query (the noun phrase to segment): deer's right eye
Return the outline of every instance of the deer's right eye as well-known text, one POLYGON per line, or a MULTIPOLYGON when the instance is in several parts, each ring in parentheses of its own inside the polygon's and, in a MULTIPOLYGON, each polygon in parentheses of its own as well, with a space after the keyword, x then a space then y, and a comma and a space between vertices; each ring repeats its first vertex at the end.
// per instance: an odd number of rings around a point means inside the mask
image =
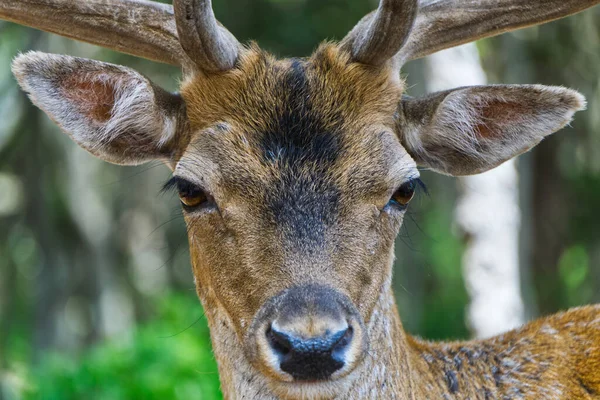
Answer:
POLYGON ((168 190, 173 189, 177 190, 180 201, 185 211, 193 211, 201 207, 210 206, 208 205, 214 204, 214 199, 204 190, 195 184, 182 178, 174 177, 164 186, 163 190, 168 190))
POLYGON ((195 208, 207 203, 208 201, 208 196, 201 190, 194 190, 192 191, 188 191, 180 192, 179 195, 180 200, 184 208, 195 208))

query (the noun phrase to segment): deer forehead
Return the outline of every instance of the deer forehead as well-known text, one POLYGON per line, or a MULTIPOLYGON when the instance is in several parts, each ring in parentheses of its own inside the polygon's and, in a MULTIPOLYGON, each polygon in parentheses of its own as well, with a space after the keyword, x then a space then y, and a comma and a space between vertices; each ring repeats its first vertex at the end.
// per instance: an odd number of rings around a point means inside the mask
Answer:
POLYGON ((242 55, 236 69, 220 74, 188 78, 180 90, 186 103, 191 138, 177 165, 176 172, 192 178, 201 170, 205 179, 216 181, 230 190, 243 193, 245 197, 255 195, 264 200, 266 188, 270 194, 290 189, 281 187, 292 181, 296 191, 320 191, 324 194, 349 188, 354 193, 382 190, 416 171, 416 166, 397 140, 394 130, 394 114, 404 86, 396 72, 386 69, 373 69, 350 62, 349 56, 332 45, 324 45, 309 59, 278 60, 254 47, 242 55))

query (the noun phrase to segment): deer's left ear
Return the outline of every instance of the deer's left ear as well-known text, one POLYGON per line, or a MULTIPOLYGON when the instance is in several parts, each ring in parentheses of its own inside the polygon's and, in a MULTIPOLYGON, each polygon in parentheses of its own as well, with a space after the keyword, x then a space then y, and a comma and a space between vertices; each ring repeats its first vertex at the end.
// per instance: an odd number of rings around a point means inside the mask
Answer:
POLYGON ((86 59, 35 52, 19 55, 13 62, 13 71, 21 87, 26 91, 33 102, 44 111, 79 145, 94 155, 106 161, 118 164, 133 165, 156 159, 168 160, 176 149, 185 125, 185 104, 178 95, 171 94, 156 86, 136 71, 124 67, 86 59))
POLYGON ((402 100, 398 115, 398 131, 403 145, 419 165, 450 175, 469 175, 484 172, 532 148, 546 136, 557 131, 570 122, 575 112, 585 108, 585 98, 576 91, 559 87, 549 87, 538 85, 492 85, 460 88, 448 91, 436 93, 424 98, 407 98, 402 100))

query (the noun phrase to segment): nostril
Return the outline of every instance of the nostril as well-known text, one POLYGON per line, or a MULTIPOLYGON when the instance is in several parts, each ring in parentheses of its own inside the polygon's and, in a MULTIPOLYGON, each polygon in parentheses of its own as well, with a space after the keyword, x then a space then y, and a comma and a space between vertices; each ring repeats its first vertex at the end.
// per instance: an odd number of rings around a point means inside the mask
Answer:
POLYGON ((278 353, 282 355, 288 354, 292 350, 292 345, 290 336, 282 332, 276 331, 271 325, 267 330, 266 334, 269 342, 272 348, 278 353))
POLYGON ((334 344, 333 351, 335 352, 339 352, 345 350, 346 348, 350 343, 352 339, 353 335, 353 329, 350 325, 346 330, 345 332, 340 332, 341 334, 338 341, 334 344))

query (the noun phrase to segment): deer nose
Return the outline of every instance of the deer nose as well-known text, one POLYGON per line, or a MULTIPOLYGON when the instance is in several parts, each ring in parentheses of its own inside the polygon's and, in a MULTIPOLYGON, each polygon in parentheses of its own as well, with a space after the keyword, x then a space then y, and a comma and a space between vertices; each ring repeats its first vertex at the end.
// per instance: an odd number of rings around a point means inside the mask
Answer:
POLYGON ((345 354, 353 338, 353 328, 349 326, 333 333, 326 331, 323 335, 315 337, 302 337, 277 327, 275 322, 267 331, 267 337, 270 347, 279 359, 281 370, 288 373, 296 380, 309 381, 328 379, 334 372, 344 367, 345 354))

